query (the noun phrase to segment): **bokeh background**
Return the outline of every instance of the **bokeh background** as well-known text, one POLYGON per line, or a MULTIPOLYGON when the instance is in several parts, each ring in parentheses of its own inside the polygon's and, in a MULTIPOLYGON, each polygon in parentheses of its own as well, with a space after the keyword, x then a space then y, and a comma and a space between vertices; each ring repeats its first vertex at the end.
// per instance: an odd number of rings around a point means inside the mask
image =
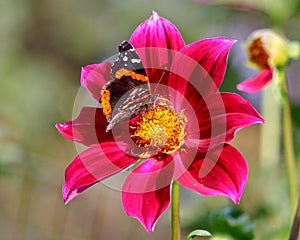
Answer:
MULTIPOLYGON (((78 91, 81 67, 93 63, 99 62, 115 54, 119 43, 129 38, 133 30, 143 21, 150 17, 152 10, 156 10, 163 17, 173 22, 180 31, 187 43, 208 37, 225 36, 238 40, 230 53, 228 70, 221 90, 237 92, 235 84, 257 73, 243 64, 246 58, 241 45, 253 29, 270 27, 271 23, 269 17, 261 11, 241 11, 215 4, 203 4, 190 0, 158 0, 150 1, 128 0, 121 1, 117 0, 1 0, 0 5, 0 190, 0 240, 52 240, 113 239, 117 240, 136 239, 170 239, 170 214, 169 209, 158 222, 154 232, 149 235, 136 220, 126 216, 122 209, 120 193, 102 184, 94 186, 65 207, 61 194, 61 188, 64 182, 64 171, 66 167, 77 154, 74 144, 62 138, 54 127, 55 123, 71 120, 74 101, 78 91)), ((267 158, 268 166, 264 164, 263 159, 259 159, 261 126, 256 125, 239 131, 233 143, 245 156, 249 164, 249 179, 245 193, 238 208, 250 228, 254 227, 255 239, 284 239, 289 229, 288 191, 285 176, 285 168, 281 155, 278 162, 267 158)), ((227 207, 237 208, 228 200, 222 197, 204 197, 182 189, 181 214, 183 237, 192 229, 200 228, 213 231, 210 219, 218 212, 227 207)), ((294 137, 299 171, 300 151, 300 62, 291 62, 288 73, 293 110, 294 137)), ((275 0, 271 5, 293 3, 293 13, 287 18, 282 18, 281 30, 292 40, 300 40, 300 9, 298 1, 275 0)), ((249 99, 259 111, 261 107, 261 94, 242 95, 249 99)), ((283 12, 285 8, 278 8, 278 17, 283 12)))

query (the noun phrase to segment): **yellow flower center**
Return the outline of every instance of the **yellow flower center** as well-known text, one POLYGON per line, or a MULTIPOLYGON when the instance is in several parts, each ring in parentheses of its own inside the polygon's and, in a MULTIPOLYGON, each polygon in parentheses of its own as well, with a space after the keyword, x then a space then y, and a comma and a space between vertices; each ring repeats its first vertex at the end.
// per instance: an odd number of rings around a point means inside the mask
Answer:
POLYGON ((134 123, 130 126, 131 138, 137 145, 141 147, 145 147, 145 151, 139 156, 142 158, 149 157, 153 155, 157 155, 172 154, 182 146, 184 137, 184 131, 186 120, 185 115, 181 112, 177 113, 166 99, 160 98, 160 102, 154 105, 151 109, 140 115, 134 123))
POLYGON ((268 62, 269 56, 264 47, 263 43, 260 38, 256 38, 258 39, 254 39, 251 44, 250 44, 248 49, 250 58, 251 62, 252 61, 263 68, 269 67, 268 66, 268 62))

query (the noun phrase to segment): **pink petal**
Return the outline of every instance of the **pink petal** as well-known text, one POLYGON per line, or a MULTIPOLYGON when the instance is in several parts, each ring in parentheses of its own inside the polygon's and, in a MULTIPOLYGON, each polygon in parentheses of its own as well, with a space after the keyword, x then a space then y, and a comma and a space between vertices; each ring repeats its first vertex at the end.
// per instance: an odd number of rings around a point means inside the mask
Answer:
POLYGON ((149 158, 139 166, 129 175, 124 183, 122 191, 122 199, 123 207, 127 215, 131 216, 139 220, 144 227, 148 232, 153 231, 155 223, 158 219, 167 209, 170 203, 170 184, 172 180, 174 168, 173 162, 171 162, 172 158, 170 156, 166 158, 168 159, 160 160, 149 158))
POLYGON ((93 145, 78 155, 67 168, 65 174, 65 182, 62 193, 64 200, 66 204, 76 197, 82 192, 91 186, 100 181, 125 169, 137 161, 137 159, 130 156, 126 154, 123 150, 121 146, 113 142, 107 142, 99 145, 93 145))
POLYGON ((181 94, 185 95, 190 102, 197 102, 199 98, 195 98, 196 95, 205 96, 217 91, 223 80, 227 65, 228 54, 231 47, 235 41, 227 38, 219 37, 215 38, 205 39, 188 45, 182 48, 179 53, 175 57, 171 68, 171 72, 176 74, 171 75, 169 81, 168 85, 174 89, 178 89, 181 94))
MULTIPOLYGON (((199 149, 201 151, 206 151, 208 147, 212 148, 225 142, 231 141, 234 137, 234 135, 238 130, 256 123, 262 123, 265 121, 250 103, 239 95, 231 93, 217 93, 211 95, 200 101, 195 111, 197 118, 200 133, 198 135, 200 136, 199 149)), ((188 136, 186 137, 192 139, 195 134, 195 128, 191 123, 196 120, 195 118, 192 122, 188 122, 186 130, 188 136)))
MULTIPOLYGON (((212 80, 204 71, 202 67, 197 67, 197 73, 198 77, 196 83, 191 76, 187 76, 187 78, 177 75, 171 69, 172 74, 170 75, 168 84, 169 92, 169 98, 172 103, 175 110, 179 111, 186 108, 186 105, 191 105, 192 108, 195 108, 199 102, 206 94, 204 91, 209 88, 206 86, 213 86, 214 84, 212 80)), ((187 66, 183 71, 189 71, 187 61, 186 60, 186 64, 183 66, 187 66)))
POLYGON ((101 97, 101 88, 111 79, 110 72, 112 64, 111 62, 105 62, 107 63, 99 64, 93 64, 82 68, 81 77, 81 85, 87 89, 91 95, 92 96, 99 102, 99 101, 101 97))
POLYGON ((172 23, 165 19, 159 16, 157 12, 153 11, 152 16, 144 22, 139 25, 134 31, 130 39, 131 44, 136 48, 157 47, 170 49, 175 51, 181 49, 184 45, 184 41, 180 33, 176 27, 172 23))
POLYGON ((100 142, 113 141, 113 137, 111 132, 106 132, 107 120, 103 114, 102 109, 98 108, 90 107, 83 107, 79 115, 76 119, 67 122, 63 124, 56 124, 56 127, 62 136, 69 140, 78 142, 88 146, 92 144, 96 144, 100 142))
POLYGON ((184 41, 180 33, 177 29, 172 23, 165 19, 159 16, 158 13, 153 11, 152 16, 147 20, 139 25, 135 30, 132 35, 130 39, 130 43, 135 47, 141 59, 149 77, 150 81, 155 83, 159 81, 163 84, 167 84, 167 74, 162 74, 163 72, 156 70, 158 69, 162 70, 166 67, 168 70, 172 60, 172 57, 177 50, 181 49, 184 45, 184 41))
POLYGON ((259 74, 252 78, 248 79, 237 85, 237 89, 248 93, 255 93, 263 89, 267 84, 271 82, 272 78, 272 69, 268 68, 267 68, 260 71, 259 74))
MULTIPOLYGON (((207 153, 206 155, 202 153, 198 153, 194 162, 178 180, 182 185, 194 191, 207 196, 225 196, 231 199, 236 203, 239 203, 246 184, 248 173, 247 164, 243 156, 233 147, 229 145, 225 145, 223 149, 217 150, 207 153)), ((188 156, 182 156, 182 158, 189 157, 188 156)))

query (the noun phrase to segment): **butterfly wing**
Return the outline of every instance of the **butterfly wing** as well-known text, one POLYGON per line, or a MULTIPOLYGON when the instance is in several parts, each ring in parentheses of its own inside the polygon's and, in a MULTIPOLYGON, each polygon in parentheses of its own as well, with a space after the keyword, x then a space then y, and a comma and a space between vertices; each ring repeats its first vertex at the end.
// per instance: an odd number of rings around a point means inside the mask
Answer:
POLYGON ((113 79, 118 77, 118 72, 122 69, 133 71, 138 74, 143 74, 141 75, 147 76, 144 67, 140 58, 134 48, 129 42, 125 41, 123 41, 119 46, 119 52, 118 57, 115 61, 112 66, 111 73, 113 79))

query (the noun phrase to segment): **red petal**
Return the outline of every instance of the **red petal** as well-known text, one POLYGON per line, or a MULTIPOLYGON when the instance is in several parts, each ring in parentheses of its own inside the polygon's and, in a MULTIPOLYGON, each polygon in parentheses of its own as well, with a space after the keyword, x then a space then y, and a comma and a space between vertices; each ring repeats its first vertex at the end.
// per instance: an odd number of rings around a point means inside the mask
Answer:
MULTIPOLYGON (((243 156, 233 147, 229 145, 225 145, 223 149, 217 150, 210 152, 205 155, 200 153, 196 157, 196 159, 193 163, 187 170, 178 180, 182 185, 194 191, 207 196, 226 196, 232 199, 235 203, 239 203, 242 194, 245 188, 248 174, 247 164, 243 156)), ((181 156, 183 158, 189 156, 181 156)))
POLYGON ((56 127, 61 134, 67 139, 69 140, 78 142, 88 146, 92 144, 96 144, 100 142, 113 141, 113 137, 111 132, 106 132, 107 121, 103 114, 102 109, 98 108, 90 107, 83 107, 78 117, 74 120, 67 122, 63 124, 56 124, 56 127))
POLYGON ((163 84, 167 83, 167 74, 163 74, 163 71, 158 71, 158 69, 162 70, 167 66, 168 70, 172 60, 172 57, 177 50, 181 49, 184 45, 184 41, 180 33, 177 29, 172 23, 165 19, 160 17, 156 12, 153 12, 151 17, 147 20, 139 25, 135 30, 132 35, 130 39, 130 43, 135 47, 141 59, 149 77, 150 81, 155 83, 159 81, 163 84))
POLYGON ((255 93, 263 89, 267 84, 271 82, 272 78, 272 69, 268 68, 267 68, 260 71, 259 74, 252 78, 248 79, 237 85, 237 89, 248 93, 255 93))
POLYGON ((152 16, 144 22, 139 25, 134 31, 130 39, 131 45, 132 43, 134 47, 139 48, 153 47, 164 48, 170 49, 175 51, 181 49, 184 45, 184 41, 180 33, 176 27, 172 23, 165 19, 159 16, 157 12, 153 11, 152 16))
POLYGON ((95 98, 97 102, 99 102, 101 95, 101 90, 104 85, 111 79, 110 72, 112 64, 111 62, 105 62, 107 63, 99 64, 93 64, 82 68, 81 77, 81 85, 87 89, 91 95, 95 98))
POLYGON ((157 220, 163 214, 170 204, 170 184, 172 180, 174 167, 173 162, 170 162, 172 156, 169 156, 168 159, 158 160, 152 158, 148 159, 139 166, 129 175, 124 183, 122 191, 122 196, 123 208, 128 215, 138 219, 148 232, 152 231, 157 220))
POLYGON ((65 183, 63 187, 63 196, 65 203, 69 202, 78 195, 85 190, 96 183, 125 169, 137 161, 137 159, 129 156, 117 144, 112 142, 104 143, 100 145, 93 145, 78 155, 67 168, 65 174, 65 183))
MULTIPOLYGON (((208 147, 212 148, 225 142, 229 142, 234 138, 234 134, 240 129, 257 123, 262 123, 265 121, 249 102, 237 94, 229 93, 217 93, 207 97, 200 102, 195 110, 199 126, 200 133, 198 133, 200 137, 199 148, 200 151, 206 151, 208 147)), ((187 130, 187 135, 191 134, 191 137, 187 136, 187 138, 191 138, 196 134, 193 122, 192 121, 187 124, 186 132, 187 130)))
POLYGON ((171 75, 169 81, 169 86, 175 89, 178 89, 180 93, 186 96, 186 98, 192 102, 198 101, 199 97, 194 98, 198 95, 201 97, 208 95, 217 91, 223 80, 226 69, 229 50, 235 41, 227 38, 219 37, 217 38, 205 39, 188 45, 182 48, 179 53, 175 57, 171 68, 171 72, 176 74, 171 75))

